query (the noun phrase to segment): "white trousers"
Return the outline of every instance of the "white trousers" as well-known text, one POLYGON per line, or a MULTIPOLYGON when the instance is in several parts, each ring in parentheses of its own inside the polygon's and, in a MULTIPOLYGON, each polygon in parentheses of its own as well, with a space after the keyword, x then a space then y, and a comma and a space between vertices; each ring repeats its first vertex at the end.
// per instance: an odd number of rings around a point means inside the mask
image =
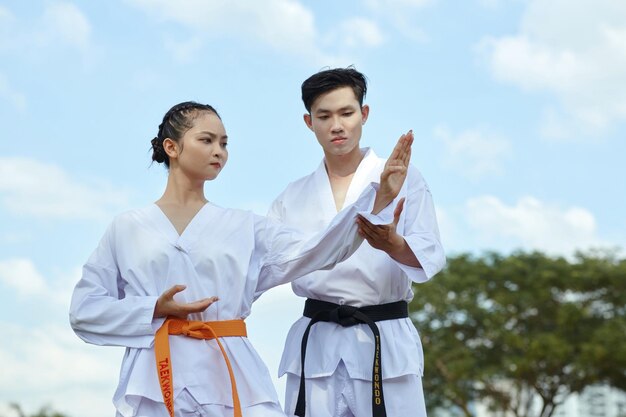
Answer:
MULTIPOLYGON (((206 405, 199 404, 191 394, 187 390, 183 390, 175 399, 175 417, 233 417, 233 408, 221 405, 210 404, 206 405)), ((286 417, 278 404, 272 403, 262 403, 247 407, 242 407, 242 413, 243 417, 286 417)), ((170 417, 165 405, 161 402, 156 402, 146 398, 142 398, 139 403, 134 417, 170 417)), ((122 417, 121 413, 117 413, 115 417, 122 417)))
MULTIPOLYGON (((333 374, 327 377, 311 378, 306 378, 306 417, 372 417, 372 388, 371 381, 350 378, 342 360, 333 374)), ((407 375, 383 380, 383 391, 387 417, 426 417, 426 412, 421 378, 416 375, 407 375)), ((287 373, 287 377, 285 401, 285 411, 288 416, 294 416, 300 381, 300 376, 287 373)))

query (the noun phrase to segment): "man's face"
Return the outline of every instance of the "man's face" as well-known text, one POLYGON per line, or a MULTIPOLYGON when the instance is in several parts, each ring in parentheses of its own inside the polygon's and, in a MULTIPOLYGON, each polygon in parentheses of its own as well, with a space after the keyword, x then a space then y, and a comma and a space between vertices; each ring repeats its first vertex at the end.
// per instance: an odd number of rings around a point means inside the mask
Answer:
POLYGON ((362 126, 368 118, 369 109, 367 105, 361 107, 351 87, 342 87, 323 94, 313 102, 310 114, 304 114, 304 120, 308 127, 312 130, 327 156, 341 156, 356 152, 360 154, 359 143, 362 132, 362 126))

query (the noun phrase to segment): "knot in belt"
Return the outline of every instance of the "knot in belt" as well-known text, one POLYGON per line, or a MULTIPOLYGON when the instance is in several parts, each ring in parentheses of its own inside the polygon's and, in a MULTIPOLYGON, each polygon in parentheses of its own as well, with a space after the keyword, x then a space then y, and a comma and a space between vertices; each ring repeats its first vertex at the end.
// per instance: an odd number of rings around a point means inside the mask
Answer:
POLYGON ((303 315, 311 319, 303 335, 301 345, 301 366, 300 385, 294 415, 301 417, 305 417, 306 406, 305 401, 305 360, 309 334, 312 326, 318 322, 334 322, 344 327, 348 327, 360 324, 366 324, 370 329, 374 337, 374 354, 372 366, 372 413, 374 417, 386 417, 386 411, 384 403, 382 372, 380 332, 375 322, 385 320, 404 318, 408 317, 408 304, 404 301, 358 308, 353 306, 345 305, 339 305, 334 303, 311 299, 306 299, 303 315))
POLYGON ((234 411, 234 417, 242 417, 240 403, 233 371, 227 355, 219 339, 221 337, 247 337, 245 322, 241 319, 207 322, 186 320, 174 318, 167 318, 163 324, 157 331, 155 337, 155 353, 157 373, 165 405, 171 417, 174 417, 173 378, 169 344, 169 335, 177 335, 200 339, 215 339, 220 349, 228 370, 230 377, 234 411))
POLYGON ((344 327, 350 327, 363 322, 363 318, 359 317, 359 312, 357 307, 346 305, 341 305, 334 309, 333 309, 328 312, 328 319, 324 320, 325 314, 320 314, 319 320, 332 322, 339 324, 344 327))

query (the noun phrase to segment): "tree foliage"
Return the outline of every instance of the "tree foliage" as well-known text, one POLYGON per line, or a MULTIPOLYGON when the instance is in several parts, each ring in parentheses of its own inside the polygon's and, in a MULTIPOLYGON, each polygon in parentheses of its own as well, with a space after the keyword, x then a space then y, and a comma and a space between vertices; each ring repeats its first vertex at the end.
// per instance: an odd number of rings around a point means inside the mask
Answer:
POLYGON ((64 414, 51 410, 51 408, 47 406, 42 407, 39 411, 33 414, 26 415, 19 404, 15 403, 11 403, 9 406, 17 413, 19 417, 69 417, 64 414))
POLYGON ((414 286, 415 296, 411 304, 412 318, 421 334, 426 357, 426 370, 423 382, 429 411, 434 415, 437 408, 444 408, 466 417, 474 416, 472 404, 483 403, 495 412, 520 417, 550 417, 556 407, 572 393, 578 393, 591 384, 605 383, 626 391, 626 260, 609 253, 576 254, 575 259, 553 258, 537 252, 529 253, 518 252, 507 256, 490 253, 480 257, 461 255, 448 259, 447 267, 430 282, 414 286))

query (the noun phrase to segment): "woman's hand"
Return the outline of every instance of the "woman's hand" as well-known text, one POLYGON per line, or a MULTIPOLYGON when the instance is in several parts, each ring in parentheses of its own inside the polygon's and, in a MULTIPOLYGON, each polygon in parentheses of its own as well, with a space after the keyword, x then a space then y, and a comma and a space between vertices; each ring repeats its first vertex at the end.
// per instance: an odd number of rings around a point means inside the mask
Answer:
POLYGON ((157 300, 153 316, 153 318, 159 318, 171 316, 183 319, 187 319, 187 316, 192 313, 197 313, 205 311, 208 307, 219 299, 216 297, 211 297, 189 303, 180 303, 174 300, 173 298, 175 294, 186 289, 186 285, 175 285, 161 294, 157 300))

